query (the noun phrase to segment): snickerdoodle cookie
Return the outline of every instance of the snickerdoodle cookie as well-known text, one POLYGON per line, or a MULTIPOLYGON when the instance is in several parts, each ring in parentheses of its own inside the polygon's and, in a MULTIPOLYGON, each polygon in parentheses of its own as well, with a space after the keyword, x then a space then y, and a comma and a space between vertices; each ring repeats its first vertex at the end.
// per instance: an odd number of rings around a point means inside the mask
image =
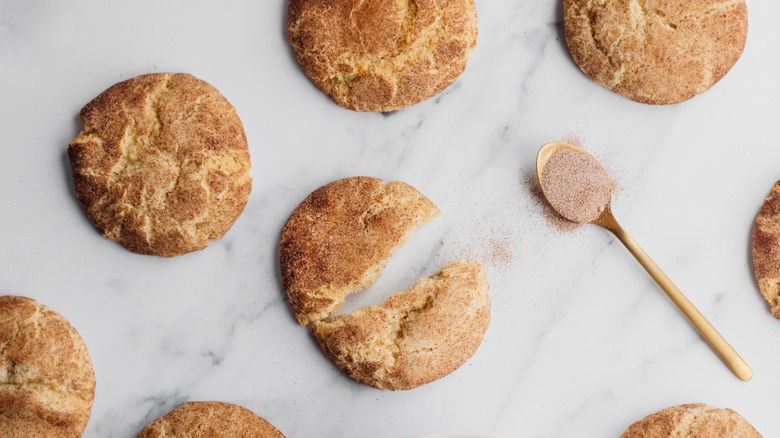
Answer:
POLYGON ((166 74, 141 75, 113 85, 85 106, 80 114, 85 129, 70 143, 69 152, 77 197, 96 227, 108 238, 119 242, 132 252, 171 257, 205 248, 210 241, 221 238, 243 211, 251 189, 250 160, 246 138, 241 121, 230 103, 211 85, 188 74, 166 74))
POLYGON ((240 406, 221 402, 191 402, 183 405, 158 418, 149 424, 139 433, 138 438, 216 438, 220 437, 229 438, 284 438, 283 434, 272 425, 249 410, 240 406))
POLYGON ((780 319, 780 180, 772 188, 770 195, 765 200, 757 216, 752 241, 752 255, 755 274, 761 293, 769 304, 774 317, 780 319))
POLYGON ((74 438, 81 437, 90 416, 95 390, 95 378, 92 364, 85 345, 75 328, 62 316, 32 299, 14 296, 0 296, 0 436, 19 438, 74 438))
POLYGON ((316 339, 325 353, 340 368, 358 382, 381 389, 400 390, 412 389, 445 376, 457 369, 474 354, 482 340, 490 322, 490 302, 485 274, 479 263, 462 261, 445 266, 438 274, 420 280, 411 288, 390 297, 384 304, 365 307, 348 315, 329 318, 314 323, 313 328, 316 339))
POLYGON ((760 434, 742 417, 732 409, 718 409, 705 404, 686 404, 665 409, 650 415, 632 424, 623 434, 621 438, 665 438, 686 437, 709 438, 761 438, 760 434))
POLYGON ((668 0, 563 0, 565 38, 574 61, 592 80, 632 100, 650 104, 670 104, 684 101, 708 90, 728 72, 741 55, 745 44, 748 25, 745 0, 692 0, 688 1, 668 0))
POLYGON ((470 50, 476 45, 477 31, 476 9, 472 0, 290 0, 288 12, 288 39, 304 72, 320 90, 332 97, 336 104, 357 111, 390 111, 405 108, 436 95, 457 79, 465 68, 470 50))
POLYGON ((330 315, 338 310, 347 295, 365 289, 377 280, 387 260, 398 246, 409 238, 415 227, 437 216, 440 212, 432 202, 411 186, 402 182, 383 183, 381 179, 366 177, 353 177, 332 182, 314 191, 294 210, 283 230, 280 242, 280 265, 283 284, 297 320, 304 325, 330 315))

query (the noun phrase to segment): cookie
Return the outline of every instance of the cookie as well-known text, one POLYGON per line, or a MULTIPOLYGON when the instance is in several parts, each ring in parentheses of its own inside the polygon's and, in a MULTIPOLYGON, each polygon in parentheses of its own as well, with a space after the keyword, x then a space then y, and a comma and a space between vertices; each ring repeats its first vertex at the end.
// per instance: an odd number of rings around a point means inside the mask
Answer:
POLYGON ((674 0, 563 0, 565 39, 574 61, 592 80, 630 99, 647 104, 670 104, 684 101, 708 90, 726 74, 740 57, 745 44, 748 26, 746 6, 743 0, 718 1, 714 0, 694 0, 682 2, 674 0))
POLYGON ((70 143, 68 151, 73 170, 73 179, 77 196, 90 219, 107 238, 118 242, 134 253, 172 257, 205 248, 210 241, 221 238, 243 211, 251 189, 250 160, 246 137, 240 119, 228 101, 212 86, 188 74, 166 74, 142 75, 113 85, 85 106, 79 113, 85 129, 70 143))
POLYGON ((240 406, 221 402, 191 402, 183 405, 158 418, 149 424, 139 433, 138 438, 216 438, 220 437, 229 438, 284 438, 283 434, 268 422, 247 409, 240 406))
POLYGON ((730 409, 718 409, 705 404, 686 404, 665 409, 650 415, 634 423, 623 433, 622 438, 665 438, 686 437, 709 438, 761 438, 760 434, 743 418, 737 413, 730 409))
POLYGON ((413 287, 390 297, 384 304, 366 307, 347 315, 328 318, 313 324, 313 332, 324 353, 340 368, 356 381, 379 389, 408 390, 441 378, 456 370, 474 354, 482 340, 490 321, 490 302, 485 274, 479 263, 462 261, 448 265, 434 276, 420 280, 413 287))
POLYGON ((440 213, 436 206, 413 187, 403 182, 383 183, 381 179, 366 177, 353 177, 332 182, 314 191, 294 210, 282 233, 279 252, 282 281, 297 320, 302 326, 330 315, 337 311, 348 294, 365 289, 377 280, 386 261, 395 249, 409 237, 416 226, 428 221, 440 213))
POLYGON ((84 342, 74 327, 62 316, 32 299, 14 296, 0 296, 0 436, 20 438, 74 438, 81 437, 90 416, 95 390, 95 378, 92 364, 84 342))
POLYGON ((337 105, 357 111, 391 111, 405 108, 434 96, 451 84, 464 71, 470 51, 476 45, 477 31, 476 9, 472 0, 290 0, 287 19, 288 39, 304 72, 321 91, 331 96, 337 105))
POLYGON ((765 200, 756 218, 752 240, 752 251, 753 267, 760 291, 770 306, 771 311, 774 317, 780 319, 780 180, 772 188, 770 195, 765 200))

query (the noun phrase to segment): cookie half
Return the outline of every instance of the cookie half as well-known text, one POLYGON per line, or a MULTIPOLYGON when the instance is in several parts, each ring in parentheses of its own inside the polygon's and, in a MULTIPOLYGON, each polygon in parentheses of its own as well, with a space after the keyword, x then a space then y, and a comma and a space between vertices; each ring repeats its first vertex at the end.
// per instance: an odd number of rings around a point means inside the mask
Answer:
POLYGON ((693 0, 682 2, 675 0, 563 0, 565 39, 574 61, 592 80, 632 100, 650 104, 670 104, 686 100, 706 91, 722 78, 741 56, 746 40, 748 24, 745 0, 693 0))
POLYGON ((470 50, 476 45, 477 31, 476 9, 472 0, 290 0, 287 19, 288 39, 304 72, 320 90, 332 97, 336 104, 357 111, 390 111, 405 108, 436 95, 453 82, 465 69, 470 50))
POLYGON ((95 378, 92 364, 84 342, 74 327, 62 316, 32 299, 14 296, 0 296, 0 436, 20 438, 74 438, 81 437, 90 416, 95 390, 95 378))
POLYGON ((313 323, 314 336, 325 354, 340 368, 356 381, 379 389, 402 390, 412 389, 445 376, 457 369, 471 357, 480 345, 490 321, 490 302, 485 274, 479 263, 461 261, 449 265, 431 277, 422 279, 410 289, 393 295, 384 304, 366 307, 347 315, 329 318, 313 323))
POLYGON ((760 291, 770 306, 771 311, 774 317, 780 319, 780 180, 773 187, 770 194, 765 200, 757 216, 752 241, 752 251, 753 267, 760 291))
POLYGON ((138 438, 189 438, 193 437, 204 438, 284 438, 283 434, 268 422, 247 409, 240 406, 221 402, 191 402, 183 405, 158 418, 149 424, 139 433, 138 438))
POLYGON ((381 179, 366 177, 352 177, 330 183, 314 191, 295 209, 284 228, 280 243, 280 267, 283 284, 296 317, 300 324, 304 325, 330 315, 339 309, 347 295, 365 289, 377 280, 387 260, 398 246, 409 238, 415 227, 439 215, 440 211, 431 201, 410 185, 402 182, 383 183, 381 179))
POLYGON ((650 415, 634 423, 623 433, 622 438, 668 438, 685 437, 708 438, 761 438, 760 434, 742 417, 732 409, 718 409, 705 404, 686 404, 665 409, 650 415))
POLYGON ((77 196, 90 219, 107 238, 117 241, 132 252, 171 257, 205 248, 210 241, 221 238, 241 214, 247 202, 251 187, 249 151, 242 123, 231 104, 211 85, 188 74, 166 74, 142 75, 114 85, 83 107, 80 116, 85 128, 70 144, 68 152, 73 169, 73 179, 77 196))

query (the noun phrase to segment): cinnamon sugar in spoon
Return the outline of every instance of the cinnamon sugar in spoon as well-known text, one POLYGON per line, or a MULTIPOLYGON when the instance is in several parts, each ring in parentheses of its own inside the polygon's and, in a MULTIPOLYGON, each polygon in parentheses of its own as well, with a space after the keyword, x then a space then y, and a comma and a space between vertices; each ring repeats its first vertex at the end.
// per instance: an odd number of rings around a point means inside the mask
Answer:
POLYGON ((611 211, 611 194, 614 187, 607 173, 595 158, 580 148, 566 143, 554 142, 543 145, 539 152, 536 165, 538 178, 545 197, 554 209, 562 216, 570 221, 597 225, 611 232, 620 240, 721 359, 737 377, 744 381, 751 380, 752 370, 739 355, 617 222, 611 211))

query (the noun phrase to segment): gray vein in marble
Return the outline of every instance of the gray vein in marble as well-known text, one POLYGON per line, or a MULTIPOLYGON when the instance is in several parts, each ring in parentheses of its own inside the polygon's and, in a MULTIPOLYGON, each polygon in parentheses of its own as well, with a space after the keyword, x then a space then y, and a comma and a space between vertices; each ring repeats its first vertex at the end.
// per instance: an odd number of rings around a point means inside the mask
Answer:
MULTIPOLYGON (((535 337, 530 349, 529 354, 525 360, 515 367, 517 373, 515 378, 511 384, 505 385, 509 392, 502 395, 503 408, 495 418, 495 422, 498 423, 504 415, 508 415, 506 410, 509 406, 510 401, 514 398, 517 392, 521 390, 522 383, 528 370, 535 365, 535 357, 544 346, 546 338, 554 331, 559 324, 566 321, 565 317, 569 312, 571 307, 571 303, 580 292, 575 286, 581 282, 582 277, 589 276, 593 274, 582 270, 570 280, 566 282, 569 285, 562 288, 565 290, 571 290, 575 292, 563 296, 565 301, 556 305, 554 310, 540 326, 544 328, 539 331, 535 337)), ((597 265, 605 253, 607 248, 613 244, 615 240, 611 239, 599 248, 591 259, 590 267, 597 265)))
POLYGON ((434 105, 438 105, 450 95, 456 91, 461 87, 461 82, 457 81, 449 86, 434 98, 434 105))
MULTIPOLYGON (((622 331, 624 331, 636 321, 636 315, 646 307, 642 304, 650 299, 650 295, 646 293, 643 290, 638 293, 633 295, 629 299, 629 304, 625 312, 622 313, 617 321, 616 326, 622 331)), ((647 289, 652 287, 648 285, 647 289)), ((658 287, 654 283, 653 286, 658 287)))
MULTIPOLYGON (((516 373, 512 381, 505 386, 505 392, 500 397, 503 407, 495 417, 494 423, 498 423, 505 415, 511 415, 507 411, 510 402, 521 389, 522 383, 528 370, 535 365, 535 358, 544 345, 547 338, 555 329, 560 322, 565 321, 565 317, 569 310, 571 303, 578 293, 578 291, 565 296, 565 301, 557 306, 551 314, 547 317, 539 330, 534 337, 524 357, 519 364, 512 366, 516 373)), ((579 283, 578 276, 566 282, 570 286, 579 283)), ((577 288, 569 287, 571 291, 577 288)))
POLYGON ((510 155, 518 161, 514 156, 516 153, 516 147, 513 147, 512 140, 514 140, 512 133, 512 129, 509 124, 505 124, 494 130, 494 137, 498 140, 487 142, 487 149, 480 158, 480 164, 476 166, 468 178, 477 180, 484 176, 487 172, 489 175, 492 171, 492 164, 506 155, 510 155))
MULTIPOLYGON (((679 362, 678 358, 692 354, 703 341, 701 337, 697 335, 690 335, 685 338, 684 342, 678 342, 673 347, 670 343, 664 351, 659 353, 655 356, 643 358, 640 363, 636 365, 635 369, 638 376, 637 382, 647 380, 654 368, 663 363, 672 363, 679 362)), ((717 360, 717 356, 712 353, 709 358, 702 358, 701 362, 713 360, 717 360)), ((696 371, 689 369, 687 370, 681 370, 688 374, 694 373, 696 371)))
POLYGON ((713 293, 712 293, 709 299, 709 305, 707 306, 710 310, 708 315, 713 319, 719 315, 721 315, 728 291, 718 291, 713 293))
POLYGON ((566 434, 569 428, 573 427, 578 419, 592 409, 594 404, 598 404, 610 401, 616 397, 613 392, 609 390, 603 390, 592 394, 574 406, 574 408, 563 415, 557 423, 557 429, 547 435, 543 435, 539 438, 555 438, 566 434))
MULTIPOLYGON (((142 424, 138 430, 151 420, 177 406, 189 400, 194 388, 209 375, 219 372, 220 367, 228 356, 235 339, 235 335, 239 326, 250 326, 261 319, 268 311, 283 306, 281 297, 266 302, 258 311, 241 311, 234 315, 226 315, 225 320, 232 321, 229 328, 214 338, 222 340, 216 347, 204 349, 198 352, 188 348, 173 348, 176 344, 175 338, 168 336, 164 337, 158 345, 157 358, 180 358, 199 357, 206 360, 203 367, 197 372, 191 372, 187 378, 174 389, 163 391, 142 397, 139 406, 148 406, 144 415, 138 424, 142 424)), ((98 430, 111 427, 99 423, 94 427, 98 430)))
POLYGON ((409 161, 409 158, 413 152, 412 148, 415 144, 414 139, 424 125, 425 117, 422 115, 416 125, 406 127, 400 131, 400 136, 404 141, 404 146, 401 150, 396 162, 392 169, 393 171, 397 172, 401 169, 403 165, 409 161))
POLYGON ((153 395, 145 397, 140 400, 140 405, 147 406, 146 413, 137 425, 139 431, 149 422, 188 401, 190 398, 179 390, 171 392, 164 392, 157 395, 153 395))
MULTIPOLYGON (((524 78, 520 82, 520 95, 528 94, 531 90, 527 84, 536 79, 536 74, 544 61, 548 58, 545 57, 550 42, 557 39, 557 28, 554 26, 531 31, 525 39, 528 46, 533 48, 535 56, 525 68, 525 73, 520 77, 524 78)), ((524 103, 521 98, 519 108, 525 107, 524 103)))

